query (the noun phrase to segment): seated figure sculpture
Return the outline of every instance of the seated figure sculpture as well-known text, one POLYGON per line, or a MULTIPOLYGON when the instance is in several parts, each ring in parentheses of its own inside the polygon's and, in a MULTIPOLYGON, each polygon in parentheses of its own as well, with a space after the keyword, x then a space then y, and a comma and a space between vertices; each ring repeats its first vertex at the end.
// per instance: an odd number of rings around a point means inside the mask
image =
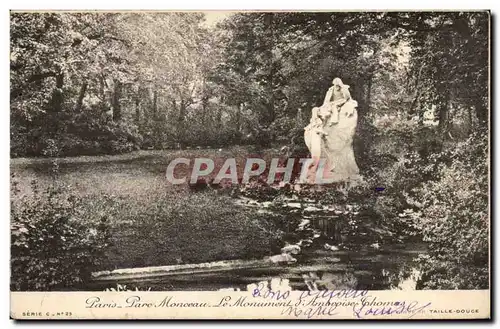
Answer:
POLYGON ((351 96, 349 90, 349 86, 344 84, 340 78, 335 78, 332 82, 332 86, 328 90, 319 114, 328 119, 328 123, 330 126, 339 122, 339 113, 342 106, 347 102, 351 100, 351 96))
MULTIPOLYGON (((304 129, 313 131, 317 134, 324 137, 329 135, 324 129, 327 125, 331 126, 339 122, 339 114, 343 105, 350 101, 355 102, 351 97, 348 85, 344 85, 340 78, 335 78, 332 82, 332 86, 328 90, 323 103, 322 107, 314 107, 312 110, 312 114, 309 125, 304 129)), ((345 115, 351 116, 354 111, 347 111, 345 115)))
POLYGON ((305 127, 304 136, 305 143, 309 150, 313 161, 307 171, 307 182, 314 183, 316 175, 317 169, 321 169, 323 173, 323 177, 331 178, 334 182, 347 181, 352 181, 359 177, 359 172, 354 155, 353 148, 353 140, 357 124, 357 102, 351 98, 348 85, 344 85, 341 79, 335 78, 327 92, 323 104, 319 107, 312 108, 312 115, 309 125, 305 127), (326 160, 323 170, 318 167, 320 158, 326 160))

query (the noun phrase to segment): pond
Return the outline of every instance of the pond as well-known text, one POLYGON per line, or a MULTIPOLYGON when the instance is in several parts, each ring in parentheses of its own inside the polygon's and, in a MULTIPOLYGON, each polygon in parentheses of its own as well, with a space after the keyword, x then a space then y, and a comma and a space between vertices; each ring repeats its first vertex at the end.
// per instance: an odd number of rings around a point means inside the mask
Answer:
MULTIPOLYGON (((417 288, 419 274, 416 258, 427 251, 425 244, 399 237, 383 229, 375 220, 360 213, 360 207, 356 204, 328 204, 314 199, 300 198, 293 194, 270 197, 240 195, 234 199, 236 206, 253 208, 266 215, 279 229, 280 235, 276 255, 219 270, 191 271, 154 276, 121 280, 129 289, 152 290, 249 290, 257 284, 286 286, 294 290, 339 289, 400 290, 413 290, 417 288)), ((102 283, 95 287, 101 289, 105 287, 102 283)))

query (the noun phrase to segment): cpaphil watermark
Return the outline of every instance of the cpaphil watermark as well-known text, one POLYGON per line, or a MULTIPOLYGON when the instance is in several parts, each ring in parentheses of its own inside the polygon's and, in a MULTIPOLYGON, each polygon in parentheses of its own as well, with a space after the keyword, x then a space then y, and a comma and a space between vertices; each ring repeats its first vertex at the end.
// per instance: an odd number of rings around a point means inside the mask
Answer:
POLYGON ((235 158, 227 158, 222 166, 217 167, 212 159, 208 158, 195 158, 194 160, 186 158, 176 158, 169 163, 166 172, 166 178, 168 182, 175 185, 188 183, 193 184, 197 182, 200 178, 213 177, 213 173, 217 173, 211 182, 218 185, 222 180, 228 180, 233 184, 247 184, 252 177, 260 177, 264 176, 266 182, 270 185, 278 181, 281 183, 291 183, 292 177, 295 183, 331 184, 334 180, 328 167, 326 159, 322 158, 318 159, 308 158, 288 158, 283 167, 283 160, 279 158, 272 158, 269 164, 263 159, 259 158, 247 158, 242 171, 238 166, 235 158), (300 173, 297 177, 293 177, 298 163, 300 166, 300 173), (178 170, 183 167, 188 170, 178 170))

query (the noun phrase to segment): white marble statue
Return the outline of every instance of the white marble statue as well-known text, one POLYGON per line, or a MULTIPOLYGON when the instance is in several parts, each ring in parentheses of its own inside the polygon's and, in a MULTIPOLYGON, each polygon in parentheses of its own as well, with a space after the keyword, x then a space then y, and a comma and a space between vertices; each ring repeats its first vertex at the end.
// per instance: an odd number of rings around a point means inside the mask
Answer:
POLYGON ((310 123, 305 129, 305 141, 308 148, 314 161, 308 170, 307 179, 308 183, 316 183, 318 166, 320 159, 324 159, 326 165, 323 171, 322 177, 332 182, 344 182, 359 179, 359 170, 354 157, 353 146, 352 144, 357 124, 357 102, 351 98, 349 91, 349 86, 343 84, 340 78, 335 78, 327 92, 322 106, 313 108, 310 123))

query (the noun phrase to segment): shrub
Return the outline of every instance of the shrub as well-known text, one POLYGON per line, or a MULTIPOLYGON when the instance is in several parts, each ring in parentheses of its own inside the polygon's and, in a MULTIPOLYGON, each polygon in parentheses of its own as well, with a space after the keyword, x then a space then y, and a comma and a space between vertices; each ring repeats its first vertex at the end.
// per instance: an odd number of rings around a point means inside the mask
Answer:
POLYGON ((489 222, 488 207, 489 203, 488 184, 488 140, 486 132, 478 132, 464 142, 460 143, 454 148, 445 152, 442 157, 448 159, 447 163, 442 163, 439 168, 437 179, 423 183, 419 188, 415 189, 415 196, 408 199, 409 203, 413 204, 416 210, 412 216, 422 233, 425 241, 429 241, 429 254, 421 258, 423 273, 422 288, 435 289, 488 289, 488 252, 489 222))
POLYGON ((102 114, 102 109, 96 108, 87 108, 78 114, 62 112, 54 116, 48 114, 40 115, 31 122, 18 123, 11 133, 11 156, 69 156, 126 153, 138 149, 143 142, 136 124, 125 120, 121 122, 114 122, 107 116, 102 114), (54 130, 45 122, 58 122, 58 130, 54 130))
POLYGON ((396 120, 391 126, 381 129, 371 125, 371 134, 373 138, 366 157, 364 167, 361 171, 365 177, 369 189, 361 196, 364 200, 362 208, 377 220, 379 226, 383 225, 395 233, 407 236, 415 236, 419 233, 412 221, 407 219, 403 212, 410 207, 406 198, 414 195, 413 190, 425 181, 435 178, 438 166, 444 159, 440 154, 435 152, 440 150, 440 140, 435 128, 413 125, 406 122, 396 120), (383 191, 375 192, 375 188, 379 188, 383 191))
MULTIPOLYGON (((295 119, 284 116, 280 116, 272 123, 270 128, 273 134, 273 139, 280 143, 289 143, 297 124, 295 119)), ((303 127, 300 127, 300 129, 303 134, 303 127)))
POLYGON ((39 190, 37 184, 33 183, 34 196, 19 196, 14 180, 11 201, 11 289, 24 291, 29 290, 45 291, 50 290, 71 290, 82 286, 89 280, 91 273, 98 265, 99 256, 107 245, 107 229, 106 218, 96 221, 84 221, 79 199, 70 193, 59 187, 51 186, 44 190, 39 190))
POLYGON ((488 288, 488 140, 486 131, 480 130, 463 142, 451 141, 444 141, 435 127, 408 125, 400 123, 383 130, 378 129, 373 132, 374 140, 368 158, 372 160, 365 172, 369 186, 383 187, 384 191, 378 195, 364 201, 365 208, 371 210, 380 220, 378 225, 384 224, 393 230, 399 227, 405 232, 405 236, 417 235, 429 244, 429 253, 420 257, 422 268, 422 279, 418 288, 435 289, 475 289, 488 288))

